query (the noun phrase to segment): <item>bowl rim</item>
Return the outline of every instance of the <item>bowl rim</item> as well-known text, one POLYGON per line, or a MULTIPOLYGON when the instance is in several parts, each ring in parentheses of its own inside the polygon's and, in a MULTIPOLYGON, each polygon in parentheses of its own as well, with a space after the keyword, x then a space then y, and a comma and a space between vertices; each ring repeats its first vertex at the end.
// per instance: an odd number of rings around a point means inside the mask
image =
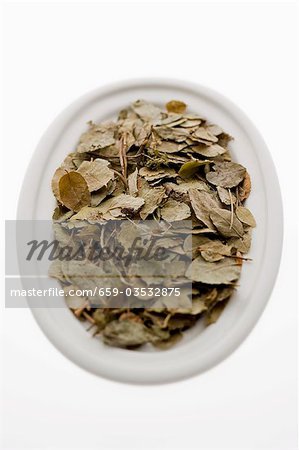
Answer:
POLYGON ((62 111, 50 125, 41 138, 32 157, 24 178, 19 199, 17 214, 17 220, 32 220, 34 216, 36 198, 39 181, 36 181, 34 187, 32 181, 36 175, 36 159, 46 161, 47 157, 46 152, 41 156, 41 149, 47 141, 52 141, 56 130, 60 127, 62 122, 67 123, 71 117, 93 98, 133 87, 152 86, 165 86, 192 90, 219 103, 235 117, 247 131, 254 147, 259 149, 259 162, 263 171, 272 181, 264 184, 264 188, 267 205, 267 235, 265 245, 264 271, 268 274, 263 280, 262 286, 257 286, 255 295, 259 295, 261 300, 251 312, 246 321, 241 323, 212 355, 206 355, 205 364, 198 364, 179 372, 175 372, 171 366, 164 379, 158 379, 150 374, 118 373, 109 369, 95 370, 91 362, 87 360, 83 361, 76 354, 76 350, 68 346, 67 342, 62 342, 57 339, 48 323, 44 309, 31 309, 33 316, 44 333, 56 348, 76 364, 90 372, 115 381, 137 384, 157 384, 173 382, 193 376, 206 371, 224 360, 236 350, 249 334, 258 321, 269 299, 274 286, 279 268, 282 250, 283 236, 283 212, 280 188, 275 166, 265 142, 255 126, 243 111, 226 97, 214 90, 199 84, 192 82, 166 78, 140 78, 120 81, 108 84, 92 90, 81 96, 62 111), (275 227, 268 226, 275 222, 275 227))

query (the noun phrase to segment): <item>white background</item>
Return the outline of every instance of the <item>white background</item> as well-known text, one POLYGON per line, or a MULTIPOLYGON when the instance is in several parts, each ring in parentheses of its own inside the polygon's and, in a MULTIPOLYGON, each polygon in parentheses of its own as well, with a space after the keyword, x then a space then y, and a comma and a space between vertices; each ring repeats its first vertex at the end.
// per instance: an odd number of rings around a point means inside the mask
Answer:
POLYGON ((195 81, 213 88, 227 96, 245 111, 260 130, 270 149, 280 178, 285 214, 285 236, 282 263, 277 282, 266 310, 250 336, 232 356, 208 373, 176 384, 150 387, 138 387, 113 383, 90 375, 68 361, 48 342, 27 310, 3 310, 3 369, 2 448, 57 449, 73 448, 124 449, 263 449, 292 450, 296 448, 296 305, 295 277, 296 273, 296 222, 295 193, 298 181, 296 157, 298 150, 298 124, 296 86, 298 51, 296 28, 298 24, 296 2, 170 3, 113 3, 105 3, 19 3, 7 2, 4 6, 4 97, 3 119, 4 129, 3 161, 4 198, 1 208, 9 219, 15 218, 18 197, 26 167, 42 133, 59 112, 82 93, 111 81, 140 76, 166 76, 195 81))

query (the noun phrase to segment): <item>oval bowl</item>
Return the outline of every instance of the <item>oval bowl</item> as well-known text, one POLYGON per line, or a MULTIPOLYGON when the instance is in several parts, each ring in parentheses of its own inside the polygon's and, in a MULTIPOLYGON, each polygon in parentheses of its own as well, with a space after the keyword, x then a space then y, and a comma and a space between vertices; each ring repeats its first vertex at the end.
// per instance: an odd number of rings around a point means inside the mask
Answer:
POLYGON ((247 168, 252 180, 252 191, 247 203, 256 218, 257 226, 254 230, 251 250, 249 256, 253 261, 244 265, 238 288, 217 323, 205 328, 199 323, 185 334, 183 339, 171 349, 159 351, 145 348, 139 351, 133 351, 105 346, 99 339, 93 338, 67 308, 33 308, 32 312, 41 329, 49 339, 66 357, 89 372, 116 381, 139 384, 151 384, 172 382, 199 374, 218 364, 235 350, 251 331, 261 315, 270 296, 278 270, 281 255, 283 227, 281 195, 275 168, 268 150, 259 132, 243 112, 229 100, 211 89, 188 82, 164 79, 142 79, 120 82, 94 90, 81 97, 64 110, 49 127, 39 143, 28 168, 19 200, 18 219, 26 220, 51 219, 54 201, 50 186, 52 174, 67 154, 75 148, 81 133, 86 130, 86 123, 90 120, 97 122, 112 118, 123 108, 133 101, 140 98, 162 105, 172 99, 179 99, 188 104, 190 111, 201 114, 210 121, 219 125, 235 138, 230 147, 233 159, 247 168))

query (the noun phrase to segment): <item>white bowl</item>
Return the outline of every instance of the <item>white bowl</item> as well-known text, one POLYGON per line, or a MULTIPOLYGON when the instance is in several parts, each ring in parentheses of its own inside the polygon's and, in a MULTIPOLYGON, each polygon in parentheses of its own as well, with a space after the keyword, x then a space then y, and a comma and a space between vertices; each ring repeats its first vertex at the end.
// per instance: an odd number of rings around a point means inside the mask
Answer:
POLYGON ((252 192, 247 203, 256 218, 257 226, 253 233, 252 247, 250 252, 251 262, 244 264, 239 288, 216 323, 206 328, 199 323, 186 333, 182 341, 168 351, 148 350, 132 351, 104 346, 100 339, 92 338, 67 308, 32 309, 33 314, 40 327, 53 344, 68 358, 83 368, 97 375, 119 381, 139 384, 172 382, 198 374, 216 365, 234 351, 251 331, 262 313, 271 293, 279 266, 282 244, 283 225, 281 196, 276 172, 269 152, 260 134, 243 112, 226 98, 214 91, 193 83, 164 79, 142 79, 122 82, 97 89, 81 97, 60 114, 47 130, 36 149, 25 178, 19 202, 18 219, 50 219, 54 204, 50 183, 53 172, 69 152, 74 150, 79 136, 86 128, 87 121, 92 120, 96 122, 111 118, 120 110, 134 100, 142 98, 161 105, 172 99, 182 100, 188 104, 191 111, 198 113, 220 126, 235 138, 231 146, 233 158, 248 168, 252 181, 252 192))

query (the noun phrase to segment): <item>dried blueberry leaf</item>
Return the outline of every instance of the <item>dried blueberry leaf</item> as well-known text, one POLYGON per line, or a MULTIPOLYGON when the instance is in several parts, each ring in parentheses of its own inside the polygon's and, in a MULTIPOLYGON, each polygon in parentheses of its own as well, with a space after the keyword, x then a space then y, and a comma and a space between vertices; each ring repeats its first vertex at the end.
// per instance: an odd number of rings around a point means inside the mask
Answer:
POLYGON ((211 162, 208 160, 192 160, 183 164, 178 173, 183 178, 189 178, 193 176, 198 170, 198 168, 207 164, 211 162))
POLYGON ((194 281, 214 285, 225 284, 229 284, 238 279, 240 275, 241 271, 241 266, 235 262, 235 258, 225 258, 220 261, 214 262, 208 262, 204 260, 201 256, 198 256, 191 264, 187 270, 186 275, 188 278, 194 281))
POLYGON ((224 209, 216 208, 210 212, 210 218, 213 224, 221 234, 226 237, 243 237, 244 231, 242 224, 235 214, 233 216, 233 220, 231 223, 231 212, 224 209))
POLYGON ((208 145, 206 144, 197 144, 199 145, 192 146, 191 151, 196 154, 206 157, 212 158, 221 155, 225 154, 227 151, 227 149, 217 144, 208 145))
POLYGON ((246 173, 246 170, 242 165, 231 162, 222 162, 214 164, 213 170, 206 175, 207 180, 213 185, 218 186, 225 188, 231 188, 236 186, 241 183, 244 178, 246 173))
POLYGON ((162 218, 168 222, 179 221, 184 220, 190 217, 191 213, 191 211, 188 205, 184 203, 179 202, 175 200, 169 199, 161 209, 161 214, 162 218))
POLYGON ((236 215, 239 220, 243 223, 252 227, 254 227, 256 226, 256 222, 254 218, 254 217, 250 211, 250 210, 245 207, 241 206, 238 206, 236 209, 236 215))
POLYGON ((219 208, 220 204, 213 194, 203 191, 199 191, 195 189, 189 189, 189 195, 191 202, 191 204, 197 218, 205 225, 210 229, 214 229, 214 223, 212 219, 211 221, 210 215, 211 211, 219 208))
POLYGON ((107 186, 108 182, 114 179, 114 173, 109 167, 109 162, 103 159, 97 159, 90 161, 84 161, 80 166, 77 171, 79 173, 83 176, 88 186, 89 191, 92 192, 98 190, 104 186, 107 186))
POLYGON ((237 199, 235 195, 229 192, 229 190, 221 187, 219 186, 217 186, 217 190, 220 201, 226 205, 231 205, 231 203, 235 204, 237 199))
POLYGON ((113 123, 107 123, 100 125, 96 125, 92 123, 90 125, 90 129, 86 132, 82 134, 77 150, 78 153, 93 152, 98 151, 106 147, 112 146, 115 142, 115 137, 114 137, 116 129, 116 125, 113 123))
POLYGON ((218 139, 215 135, 214 136, 210 130, 204 127, 198 127, 196 131, 192 134, 192 138, 198 138, 205 141, 216 142, 218 141, 218 139))
POLYGON ((69 172, 62 176, 59 181, 59 198, 62 204, 68 208, 76 212, 80 211, 83 207, 89 205, 91 201, 91 198, 87 183, 82 175, 76 172, 69 172))
POLYGON ((138 180, 138 169, 136 168, 134 172, 131 173, 128 177, 128 182, 129 194, 132 196, 136 196, 138 193, 137 178, 138 180))
POLYGON ((185 112, 187 107, 187 106, 184 102, 176 100, 171 100, 173 101, 169 101, 166 105, 167 111, 170 112, 181 114, 185 112))

